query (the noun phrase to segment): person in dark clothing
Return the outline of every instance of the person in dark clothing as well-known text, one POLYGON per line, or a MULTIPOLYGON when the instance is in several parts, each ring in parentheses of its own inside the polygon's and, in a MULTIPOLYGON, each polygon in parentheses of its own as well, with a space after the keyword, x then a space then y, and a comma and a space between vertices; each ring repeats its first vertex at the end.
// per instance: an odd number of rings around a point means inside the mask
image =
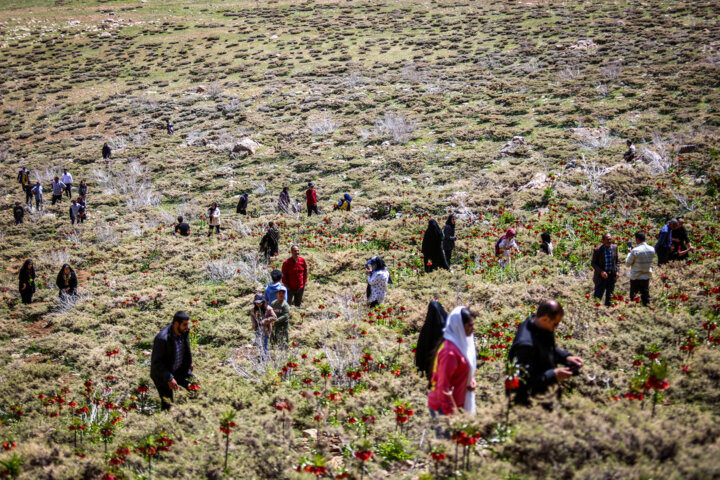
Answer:
POLYGON ((73 296, 77 295, 77 289, 78 283, 76 274, 69 264, 64 264, 59 272, 56 280, 56 284, 59 290, 59 297, 73 296))
POLYGON ((424 258, 425 272, 429 273, 439 268, 448 270, 449 268, 442 246, 443 240, 443 233, 436 220, 431 219, 425 232, 421 248, 424 258))
POLYGON ((72 226, 73 224, 74 226, 75 222, 79 220, 80 209, 80 205, 78 204, 77 200, 73 200, 71 205, 69 209, 69 213, 72 226))
POLYGON ((25 211, 20 202, 16 202, 14 207, 13 208, 13 213, 15 222, 15 226, 16 225, 23 223, 24 215, 25 215, 25 211))
POLYGON ((540 246, 540 250, 541 252, 550 256, 553 256, 554 249, 550 234, 549 232, 541 232, 541 238, 542 242, 540 246))
POLYGON ((30 179, 30 171, 26 167, 22 167, 18 174, 17 180, 21 185, 22 190, 25 192, 25 203, 30 205, 32 198, 32 185, 30 179))
POLYGON ((623 157, 624 161, 629 163, 634 161, 636 157, 636 148, 632 141, 628 139, 626 143, 628 150, 624 153, 623 157))
POLYGON ((184 222, 183 216, 179 216, 177 219, 178 223, 175 227, 174 232, 176 234, 178 234, 182 236, 189 236, 190 234, 190 227, 188 223, 184 222))
POLYGON ((86 218, 86 200, 85 195, 80 195, 77 200, 78 207, 79 207, 78 211, 77 220, 80 223, 84 223, 84 222, 86 218))
POLYGON ((112 151, 110 147, 109 147, 107 143, 105 143, 102 148, 102 155, 103 159, 110 159, 111 157, 112 151))
POLYGON ((86 196, 87 194, 87 186, 85 180, 82 180, 79 185, 78 188, 78 195, 81 196, 86 196))
POLYGON ((166 125, 167 133, 170 135, 174 134, 174 128, 172 124, 168 118, 166 125))
POLYGON ((456 236, 455 235, 455 230, 456 218, 454 214, 450 214, 448 218, 444 227, 443 232, 444 237, 442 242, 444 254, 448 265, 452 264, 451 263, 452 253, 455 247, 456 236))
POLYGON ((671 260, 685 260, 688 258, 688 254, 692 248, 687 231, 684 226, 684 218, 679 216, 676 220, 677 224, 677 228, 671 231, 671 242, 672 240, 671 252, 669 258, 671 260))
POLYGON ((290 213, 291 199, 289 193, 289 187, 284 187, 279 197, 278 202, 278 209, 282 212, 286 213, 290 213))
POLYGON ((19 273, 19 289, 23 304, 30 304, 32 301, 32 297, 36 290, 35 281, 35 273, 34 266, 31 260, 27 259, 20 268, 19 273))
POLYGON ((189 381, 194 376, 192 372, 193 368, 192 359, 188 336, 189 328, 189 315, 183 311, 179 311, 174 315, 172 323, 165 327, 155 336, 151 359, 151 368, 150 375, 158 391, 161 401, 161 410, 170 410, 171 403, 174 399, 173 392, 181 387, 188 389, 189 381))
POLYGON ((555 329, 563 319, 564 311, 559 302, 550 299, 539 304, 536 314, 523 322, 518 328, 508 355, 510 361, 516 363, 521 371, 521 379, 514 398, 515 403, 528 406, 531 396, 545 394, 551 386, 563 381, 572 376, 575 370, 583 365, 582 359, 556 347, 554 333, 555 329), (566 366, 558 368, 558 363, 566 366))
POLYGON ((443 330, 447 317, 447 313, 440 302, 436 298, 429 303, 425 321, 420 331, 417 343, 415 358, 415 364, 420 375, 428 378, 428 389, 430 384, 432 369, 432 364, 435 357, 435 353, 438 347, 443 340, 443 330))
POLYGON ((308 188, 306 191, 306 201, 308 216, 309 218, 314 212, 317 216, 320 214, 317 204, 317 194, 314 188, 314 183, 309 181, 308 188))
POLYGON ((591 265, 594 271, 593 280, 595 286, 594 293, 595 298, 602 300, 605 293, 605 305, 610 307, 615 284, 619 274, 619 261, 617 245, 612 244, 612 237, 609 233, 605 233, 602 238, 602 245, 593 250, 591 265))
POLYGON ((240 197, 240 198, 237 205, 236 212, 243 215, 247 215, 248 197, 248 193, 243 193, 240 197))
POLYGON ((279 250, 279 231, 273 222, 269 222, 267 231, 261 240, 260 245, 260 250, 264 255, 266 262, 269 262, 270 258, 278 254, 279 250))
POLYGON ((679 227, 677 220, 672 220, 665 224, 661 229, 657 238, 657 242, 655 246, 655 250, 658 257, 658 265, 662 265, 668 262, 671 256, 673 243, 672 238, 673 231, 679 227))

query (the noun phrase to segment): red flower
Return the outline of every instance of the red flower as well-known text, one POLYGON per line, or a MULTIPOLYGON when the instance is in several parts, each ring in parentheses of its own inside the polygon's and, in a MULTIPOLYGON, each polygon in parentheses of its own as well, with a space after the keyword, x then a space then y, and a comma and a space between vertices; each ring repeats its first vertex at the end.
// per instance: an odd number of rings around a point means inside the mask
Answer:
POLYGON ((517 377, 510 377, 512 378, 507 378, 505 381, 505 389, 508 390, 514 390, 518 388, 519 388, 519 378, 517 377))
POLYGON ((373 455, 373 452, 369 450, 365 450, 367 451, 356 451, 354 455, 359 460, 364 462, 369 460, 373 455))

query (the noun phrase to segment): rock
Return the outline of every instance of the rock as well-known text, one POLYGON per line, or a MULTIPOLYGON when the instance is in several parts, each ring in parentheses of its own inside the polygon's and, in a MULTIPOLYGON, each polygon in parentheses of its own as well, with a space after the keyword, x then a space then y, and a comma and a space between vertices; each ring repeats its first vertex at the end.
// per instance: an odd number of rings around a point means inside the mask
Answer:
POLYGON ((593 49, 597 48, 597 44, 595 44, 595 42, 591 40, 581 39, 575 44, 569 47, 569 48, 579 50, 584 50, 593 49))
POLYGON ((501 157, 514 154, 516 150, 520 147, 527 146, 527 142, 525 141, 524 137, 520 136, 515 136, 503 146, 500 151, 501 157))
POLYGON ((693 144, 684 144, 686 145, 681 145, 679 148, 679 153, 682 154, 694 152, 699 148, 699 145, 693 144))
POLYGON ((537 172, 528 183, 523 186, 519 187, 518 191, 530 190, 534 190, 541 189, 545 187, 547 183, 547 176, 541 172, 537 172))
POLYGON ((311 428, 312 429, 307 429, 302 431, 303 438, 304 437, 315 439, 317 438, 317 429, 311 428))
POLYGON ((234 153, 245 153, 251 155, 253 155, 260 146, 261 145, 254 141, 249 138, 243 138, 242 140, 233 146, 232 151, 234 153))
POLYGON ((195 91, 197 92, 195 93, 204 93, 206 90, 207 89, 203 86, 201 85, 197 87, 195 91))

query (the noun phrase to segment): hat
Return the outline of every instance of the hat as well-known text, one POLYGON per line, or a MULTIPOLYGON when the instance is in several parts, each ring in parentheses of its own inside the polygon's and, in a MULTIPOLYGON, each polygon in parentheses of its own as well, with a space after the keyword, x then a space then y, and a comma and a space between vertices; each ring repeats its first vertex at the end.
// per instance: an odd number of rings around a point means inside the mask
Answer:
POLYGON ((258 293, 259 294, 256 294, 254 298, 253 303, 260 303, 260 304, 265 302, 265 299, 263 295, 258 293))
POLYGON ((173 318, 173 321, 178 321, 189 320, 189 315, 184 311, 177 311, 173 318))
POLYGON ((314 182, 310 181, 308 185, 311 187, 314 187, 314 182))
POLYGON ((281 291, 287 294, 287 288, 284 286, 280 286, 277 288, 277 292, 279 292, 281 291))
POLYGON ((507 236, 508 235, 510 235, 514 236, 516 233, 514 229, 512 228, 511 228, 506 231, 507 236))

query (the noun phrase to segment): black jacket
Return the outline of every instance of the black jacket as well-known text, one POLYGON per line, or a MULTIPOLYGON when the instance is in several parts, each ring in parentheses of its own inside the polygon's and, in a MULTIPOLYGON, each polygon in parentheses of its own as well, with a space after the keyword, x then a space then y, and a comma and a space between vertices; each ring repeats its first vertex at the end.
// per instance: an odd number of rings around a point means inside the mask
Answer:
POLYGON ((455 226, 451 223, 446 223, 444 227, 443 232, 444 236, 442 245, 444 250, 446 251, 450 250, 454 250, 456 237, 455 234, 455 226))
POLYGON ((69 284, 67 285, 64 284, 63 271, 66 265, 63 265, 56 279, 56 285, 60 290, 59 294, 67 293, 69 295, 76 295, 77 291, 78 282, 77 277, 73 269, 71 267, 70 273, 69 284), (67 292, 65 292, 61 289, 69 287, 71 289, 67 292))
POLYGON ((421 376, 426 376, 430 382, 435 352, 438 345, 443 341, 443 330, 447 318, 447 314, 440 302, 433 300, 429 304, 425 322, 422 327, 419 334, 415 356, 415 364, 421 376))
POLYGON ((247 209, 248 201, 248 197, 243 195, 244 196, 241 196, 238 202, 236 209, 236 213, 241 213, 241 212, 246 210, 247 209))
POLYGON ((428 273, 438 268, 449 269, 449 267, 442 247, 443 239, 443 232, 436 220, 431 219, 425 232, 423 239, 421 249, 425 260, 425 271, 428 273), (430 266, 427 265, 428 261, 432 262, 430 266))
POLYGON ((187 333, 182 334, 182 341, 184 345, 184 352, 182 361, 178 369, 174 373, 172 369, 175 353, 175 335, 173 329, 173 323, 170 323, 157 334, 154 340, 154 344, 151 359, 151 371, 150 376, 153 381, 160 384, 166 384, 174 378, 179 385, 186 386, 188 377, 192 376, 190 369, 192 362, 192 357, 187 333))
POLYGON ((16 206, 14 207, 13 208, 13 212, 15 220, 19 220, 24 218, 25 211, 23 207, 21 206, 16 206))
POLYGON ((86 195, 87 193, 87 185, 79 185, 78 188, 78 195, 86 195))
POLYGON ((35 281, 35 274, 34 267, 31 271, 29 268, 21 268, 19 275, 19 289, 22 289, 23 285, 27 285, 26 289, 27 287, 34 294, 36 290, 35 281))
POLYGON ((105 145, 102 149, 102 156, 105 157, 110 157, 111 155, 111 149, 109 146, 105 145))
POLYGON ((566 358, 571 354, 556 347, 555 343, 554 332, 548 331, 536 326, 533 322, 534 317, 530 317, 521 324, 518 329, 508 355, 511 361, 515 361, 523 370, 521 376, 521 381, 516 393, 515 402, 521 404, 528 404, 530 396, 546 392, 550 386, 554 385, 557 381, 554 370, 560 364, 567 365, 566 358))
POLYGON ((189 236, 190 226, 185 222, 183 222, 175 226, 174 232, 179 234, 183 236, 189 236))

